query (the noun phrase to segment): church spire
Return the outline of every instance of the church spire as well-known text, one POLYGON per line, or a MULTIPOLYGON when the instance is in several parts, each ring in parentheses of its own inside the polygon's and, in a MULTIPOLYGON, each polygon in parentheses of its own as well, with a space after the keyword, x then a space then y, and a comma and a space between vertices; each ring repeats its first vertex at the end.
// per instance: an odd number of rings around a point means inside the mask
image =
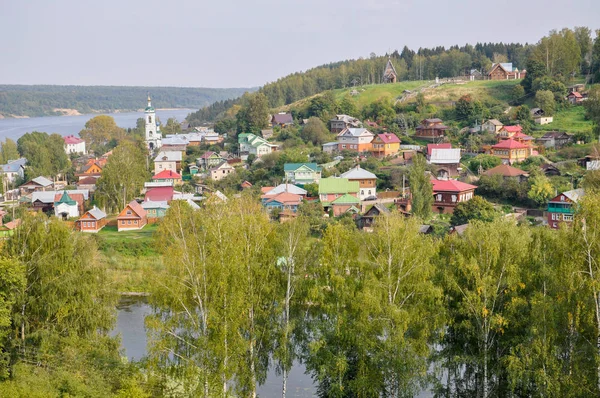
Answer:
POLYGON ((151 104, 151 97, 149 92, 148 91, 148 95, 147 99, 148 103, 148 107, 149 107, 153 106, 151 104))

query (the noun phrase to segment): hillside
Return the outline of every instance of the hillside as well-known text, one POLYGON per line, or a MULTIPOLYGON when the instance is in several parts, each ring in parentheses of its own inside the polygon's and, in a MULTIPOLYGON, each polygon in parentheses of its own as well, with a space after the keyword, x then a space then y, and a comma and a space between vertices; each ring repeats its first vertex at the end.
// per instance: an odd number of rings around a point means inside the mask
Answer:
POLYGON ((115 86, 66 86, 44 85, 0 85, 0 117, 29 116, 39 116, 118 111, 133 111, 144 107, 146 97, 149 92, 152 96, 153 104, 158 108, 184 108, 197 109, 211 104, 215 102, 238 97, 247 91, 255 91, 255 89, 241 88, 193 88, 171 87, 137 87, 115 86))

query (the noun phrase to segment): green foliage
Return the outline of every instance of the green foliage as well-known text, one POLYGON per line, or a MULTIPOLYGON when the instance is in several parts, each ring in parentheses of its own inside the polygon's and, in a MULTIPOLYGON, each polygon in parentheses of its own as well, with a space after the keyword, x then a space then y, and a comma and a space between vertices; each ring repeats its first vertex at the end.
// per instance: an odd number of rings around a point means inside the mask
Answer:
POLYGON ((128 141, 124 141, 114 149, 112 154, 109 158, 100 178, 97 180, 96 200, 110 211, 116 211, 121 209, 134 198, 138 196, 145 182, 149 177, 149 173, 146 167, 147 158, 145 153, 146 149, 141 146, 143 144, 136 144, 128 141))
POLYGON ((413 157, 413 164, 409 171, 408 179, 412 198, 412 213, 419 218, 426 220, 431 214, 431 207, 433 203, 433 196, 432 185, 429 179, 429 175, 425 173, 426 167, 426 162, 424 157, 418 155, 413 157))
POLYGON ((450 223, 453 226, 465 224, 473 220, 488 222, 494 221, 499 216, 498 212, 491 203, 479 196, 474 196, 473 198, 465 202, 460 202, 455 208, 451 218, 450 223))
POLYGON ((27 158, 28 162, 28 166, 26 170, 26 178, 29 179, 41 176, 55 177, 59 174, 66 172, 70 165, 69 160, 64 150, 64 142, 62 136, 55 134, 48 135, 47 133, 39 132, 27 133, 19 138, 17 142, 17 147, 21 156, 27 158))
POLYGON ((317 117, 310 117, 308 121, 303 127, 300 133, 300 137, 306 142, 309 142, 316 146, 319 146, 328 141, 329 136, 330 134, 325 124, 317 117))
POLYGON ((539 205, 543 205, 555 194, 555 190, 553 188, 548 178, 543 174, 539 172, 533 174, 530 180, 531 187, 528 193, 528 197, 533 201, 539 205))
POLYGON ((342 114, 353 116, 358 114, 358 110, 355 103, 352 99, 352 98, 347 95, 346 94, 339 102, 337 108, 341 115, 342 114))
POLYGON ((87 148, 97 154, 103 154, 113 148, 125 138, 125 130, 117 126, 113 117, 106 115, 100 115, 94 117, 86 122, 85 127, 79 134, 86 142, 87 148))
POLYGON ((586 192, 600 192, 600 170, 591 170, 586 172, 583 181, 582 185, 586 192))
POLYGON ((536 92, 535 99, 535 103, 537 107, 541 108, 544 112, 544 116, 550 116, 554 115, 556 108, 556 104, 554 98, 554 96, 552 92, 548 90, 540 90, 536 92))
POLYGON ((474 173, 478 173, 481 171, 485 171, 497 166, 501 164, 501 159, 495 156, 482 154, 483 155, 478 155, 473 158, 469 160, 469 167, 474 173))
POLYGON ((161 126, 161 131, 164 135, 169 134, 176 134, 181 132, 181 127, 177 119, 173 118, 169 118, 164 126, 161 126))
POLYGON ((242 98, 242 106, 236 116, 237 120, 237 129, 238 133, 253 133, 260 136, 260 130, 266 128, 268 125, 268 118, 269 112, 267 99, 264 94, 260 93, 250 94, 246 93, 242 98))
POLYGON ((525 90, 522 85, 515 85, 511 91, 511 98, 512 102, 516 105, 520 105, 523 103, 525 95, 525 90))
POLYGON ((7 138, 5 142, 1 143, 0 150, 0 163, 5 165, 8 161, 18 159, 20 156, 17 148, 17 144, 11 139, 7 138))

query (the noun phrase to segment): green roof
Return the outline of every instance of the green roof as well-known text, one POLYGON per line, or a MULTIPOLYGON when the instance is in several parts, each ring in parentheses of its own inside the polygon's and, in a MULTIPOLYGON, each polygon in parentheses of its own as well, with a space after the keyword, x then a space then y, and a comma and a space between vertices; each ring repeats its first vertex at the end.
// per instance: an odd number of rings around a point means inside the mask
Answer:
POLYGON ((326 194, 333 193, 344 194, 352 192, 353 193, 357 193, 359 190, 359 181, 350 181, 345 178, 333 178, 329 178, 321 179, 319 183, 319 194, 326 194))
POLYGON ((290 171, 294 171, 304 166, 314 171, 320 171, 320 169, 316 163, 285 163, 284 166, 284 171, 286 172, 290 171))
POLYGON ((64 191, 62 196, 59 201, 55 202, 55 205, 62 204, 60 203, 65 203, 72 206, 77 204, 77 202, 70 197, 66 191, 64 191))
POLYGON ((331 202, 333 204, 359 204, 360 200, 356 197, 348 194, 344 194, 344 195, 338 198, 331 202))
POLYGON ((155 110, 155 108, 150 106, 151 107, 146 107, 145 110, 145 112, 154 112, 155 110))

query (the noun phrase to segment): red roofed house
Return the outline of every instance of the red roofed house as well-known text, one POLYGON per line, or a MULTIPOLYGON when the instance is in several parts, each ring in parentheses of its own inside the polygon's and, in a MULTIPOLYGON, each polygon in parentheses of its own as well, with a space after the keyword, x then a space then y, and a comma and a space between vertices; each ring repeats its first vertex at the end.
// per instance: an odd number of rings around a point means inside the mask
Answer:
POLYGON ((445 131, 450 128, 443 124, 441 119, 433 118, 435 119, 426 119, 422 121, 420 125, 416 128, 416 132, 415 136, 417 137, 429 139, 434 139, 445 136, 445 131))
POLYGON ((526 159, 532 155, 533 148, 528 145, 513 139, 509 138, 510 139, 503 140, 499 143, 491 147, 490 152, 491 155, 499 157, 503 163, 508 164, 512 164, 516 162, 520 162, 526 159))
POLYGON ((143 228, 147 223, 147 216, 146 212, 141 205, 134 200, 129 203, 121 212, 117 218, 118 232, 130 230, 135 230, 143 228))
POLYGON ((451 143, 440 143, 438 144, 427 144, 427 157, 430 157, 432 154, 433 149, 452 149, 452 147, 451 143))
POLYGON ((395 134, 391 133, 382 133, 384 134, 379 134, 371 141, 372 147, 372 152, 375 156, 379 156, 384 157, 394 155, 398 153, 400 148, 400 140, 395 134))
POLYGON ((565 98, 572 104, 579 104, 583 101, 583 97, 581 93, 576 91, 569 93, 567 97, 565 98))
POLYGON ((275 195, 263 195, 262 199, 262 203, 265 208, 270 211, 274 209, 278 209, 282 211, 287 210, 296 213, 298 207, 303 200, 302 196, 295 194, 287 192, 282 192, 275 195))
POLYGON ((432 207, 433 211, 437 211, 441 214, 446 213, 452 213, 457 204, 463 202, 470 200, 474 195, 474 191, 476 186, 453 180, 431 180, 433 187, 434 203, 432 207))
POLYGON ((512 137, 517 133, 522 133, 522 128, 519 124, 515 126, 504 126, 498 131, 497 135, 499 139, 507 139, 512 137))
POLYGON ((528 173, 520 169, 510 166, 506 164, 501 164, 482 173, 482 175, 486 176, 490 176, 501 175, 504 179, 511 178, 515 178, 520 181, 524 181, 529 177, 528 173))
POLYGON ((84 190, 86 189, 90 191, 91 192, 95 191, 96 187, 97 178, 93 177, 89 176, 91 177, 86 177, 80 178, 80 180, 74 184, 78 187, 78 189, 84 190))
POLYGON ((176 172, 171 170, 163 170, 157 174, 152 177, 153 181, 160 182, 171 182, 175 185, 183 183, 182 182, 182 176, 176 172))
POLYGON ((79 138, 72 135, 68 135, 70 136, 63 137, 64 143, 64 148, 67 155, 74 153, 78 153, 85 154, 86 152, 85 141, 79 138))
POLYGON ((173 199, 174 191, 173 186, 167 186, 163 187, 157 187, 149 189, 146 193, 144 201, 165 202, 169 202, 173 199))

